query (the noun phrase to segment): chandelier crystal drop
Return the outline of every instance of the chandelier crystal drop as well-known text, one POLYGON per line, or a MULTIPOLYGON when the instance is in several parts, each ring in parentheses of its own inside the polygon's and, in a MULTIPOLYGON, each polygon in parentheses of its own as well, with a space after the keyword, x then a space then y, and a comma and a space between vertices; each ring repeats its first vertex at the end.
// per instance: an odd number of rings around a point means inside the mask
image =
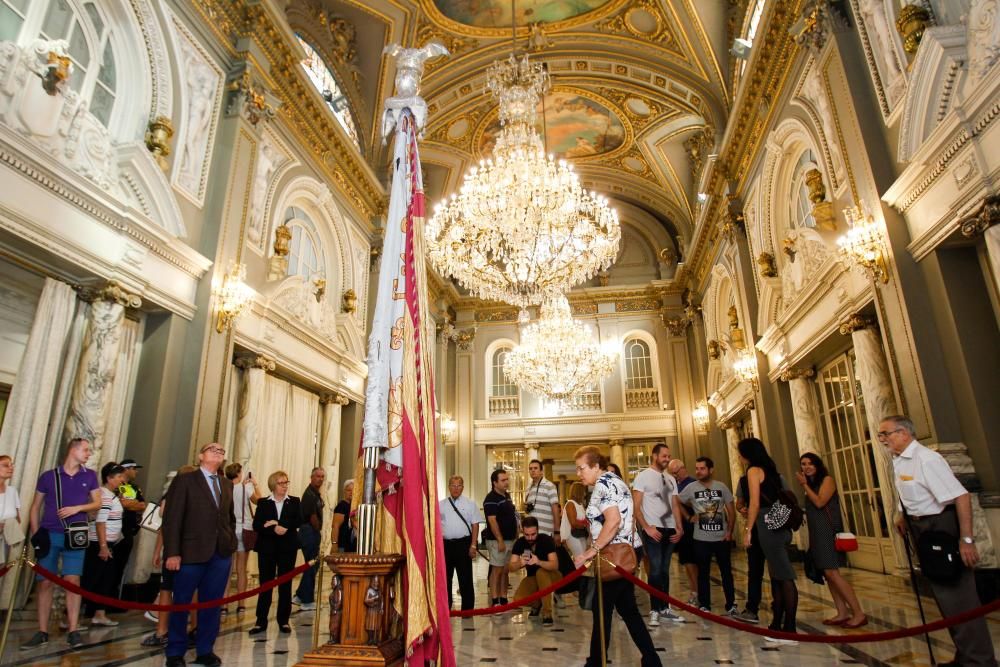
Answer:
POLYGON ((543 302, 539 321, 524 327, 521 333, 521 343, 508 353, 504 365, 504 371, 510 380, 524 389, 560 404, 570 398, 583 392, 613 372, 618 353, 604 351, 593 338, 590 327, 573 319, 567 299, 562 295, 543 302))
POLYGON ((621 232, 617 214, 604 197, 584 189, 570 164, 545 155, 542 139, 535 127, 536 110, 541 97, 551 86, 546 69, 540 64, 511 55, 507 60, 494 62, 487 72, 487 89, 498 102, 501 127, 492 156, 469 169, 459 191, 437 205, 426 229, 428 253, 437 270, 454 278, 474 295, 484 299, 502 301, 522 308, 562 294, 609 267, 617 255, 621 232))

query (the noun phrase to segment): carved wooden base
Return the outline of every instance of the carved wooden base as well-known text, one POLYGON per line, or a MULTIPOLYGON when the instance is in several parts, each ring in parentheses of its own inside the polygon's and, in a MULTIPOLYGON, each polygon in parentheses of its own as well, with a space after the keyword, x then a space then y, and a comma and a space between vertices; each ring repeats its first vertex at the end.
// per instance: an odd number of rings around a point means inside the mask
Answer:
POLYGON ((405 559, 397 554, 378 554, 367 556, 352 554, 333 554, 325 559, 333 574, 333 587, 329 598, 330 610, 329 642, 306 653, 295 666, 380 667, 403 664, 404 652, 402 635, 403 627, 402 619, 395 610, 396 577, 405 559))

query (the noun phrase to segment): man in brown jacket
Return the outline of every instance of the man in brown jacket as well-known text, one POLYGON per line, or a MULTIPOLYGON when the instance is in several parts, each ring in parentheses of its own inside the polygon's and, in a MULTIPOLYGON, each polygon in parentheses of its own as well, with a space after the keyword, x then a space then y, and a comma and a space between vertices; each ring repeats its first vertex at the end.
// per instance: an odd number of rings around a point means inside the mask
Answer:
MULTIPOLYGON (((220 599, 224 594, 230 571, 231 557, 237 547, 232 483, 219 472, 225 456, 225 450, 217 443, 209 443, 200 449, 198 470, 177 477, 170 487, 169 500, 162 524, 165 567, 174 572, 173 604, 189 604, 197 591, 200 603, 220 599)), ((215 667, 223 663, 213 650, 219 629, 221 608, 198 610, 198 622, 196 639, 197 657, 195 662, 206 667, 215 667)), ((173 667, 185 665, 184 657, 187 647, 187 613, 171 613, 169 624, 166 666, 173 667)))

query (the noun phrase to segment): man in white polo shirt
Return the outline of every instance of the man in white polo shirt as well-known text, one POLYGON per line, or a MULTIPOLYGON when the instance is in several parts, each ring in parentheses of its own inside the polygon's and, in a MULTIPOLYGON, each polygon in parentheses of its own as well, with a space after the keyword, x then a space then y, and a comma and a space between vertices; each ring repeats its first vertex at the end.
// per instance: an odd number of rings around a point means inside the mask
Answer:
POLYGON ((479 524, 485 521, 473 501, 463 495, 464 479, 456 474, 449 479, 449 496, 439 501, 439 512, 441 520, 448 586, 449 609, 451 608, 453 597, 452 590, 453 576, 457 570, 462 610, 474 609, 473 560, 477 554, 477 544, 479 532, 479 524))
MULTIPOLYGON (((899 415, 883 417, 879 426, 878 439, 892 454, 894 481, 906 516, 901 515, 896 518, 897 529, 903 536, 910 530, 916 543, 922 534, 929 531, 941 531, 959 539, 959 554, 966 567, 955 581, 945 582, 931 578, 931 586, 943 617, 953 616, 981 605, 973 569, 980 559, 974 540, 971 497, 941 455, 920 444, 915 438, 915 427, 909 418, 899 415)), ((948 628, 957 650, 955 660, 947 663, 938 663, 939 667, 976 666, 996 667, 997 663, 989 631, 984 616, 948 628)))

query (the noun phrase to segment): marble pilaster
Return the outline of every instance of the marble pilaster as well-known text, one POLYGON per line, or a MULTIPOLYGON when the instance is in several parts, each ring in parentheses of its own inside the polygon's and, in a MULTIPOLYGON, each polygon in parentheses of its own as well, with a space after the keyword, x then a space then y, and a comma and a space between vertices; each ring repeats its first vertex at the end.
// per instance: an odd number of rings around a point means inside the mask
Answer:
POLYGON ((799 455, 807 452, 820 453, 823 449, 820 435, 819 410, 812 385, 812 378, 816 375, 814 369, 785 369, 779 376, 781 380, 788 383, 791 399, 799 455))
MULTIPOLYGON (((624 440, 619 438, 613 438, 609 440, 610 460, 614 464, 618 465, 622 472, 623 477, 627 478, 628 474, 624 446, 624 440)), ((630 482, 626 478, 625 482, 630 482)))
MULTIPOLYGON (((347 397, 338 393, 320 395, 321 411, 321 424, 319 458, 318 465, 326 471, 326 499, 338 498, 339 457, 343 408, 350 402, 347 397)), ((328 530, 324 530, 321 542, 320 553, 328 553, 331 536, 328 530)), ((324 522, 326 528, 329 522, 324 522)))
POLYGON ((126 307, 136 308, 142 305, 139 297, 125 292, 116 283, 112 282, 102 290, 84 294, 85 298, 92 299, 78 367, 71 394, 70 404, 64 428, 64 440, 82 436, 90 441, 93 452, 89 462, 90 467, 98 469, 106 462, 103 451, 103 442, 110 406, 111 390, 116 371, 126 307))

